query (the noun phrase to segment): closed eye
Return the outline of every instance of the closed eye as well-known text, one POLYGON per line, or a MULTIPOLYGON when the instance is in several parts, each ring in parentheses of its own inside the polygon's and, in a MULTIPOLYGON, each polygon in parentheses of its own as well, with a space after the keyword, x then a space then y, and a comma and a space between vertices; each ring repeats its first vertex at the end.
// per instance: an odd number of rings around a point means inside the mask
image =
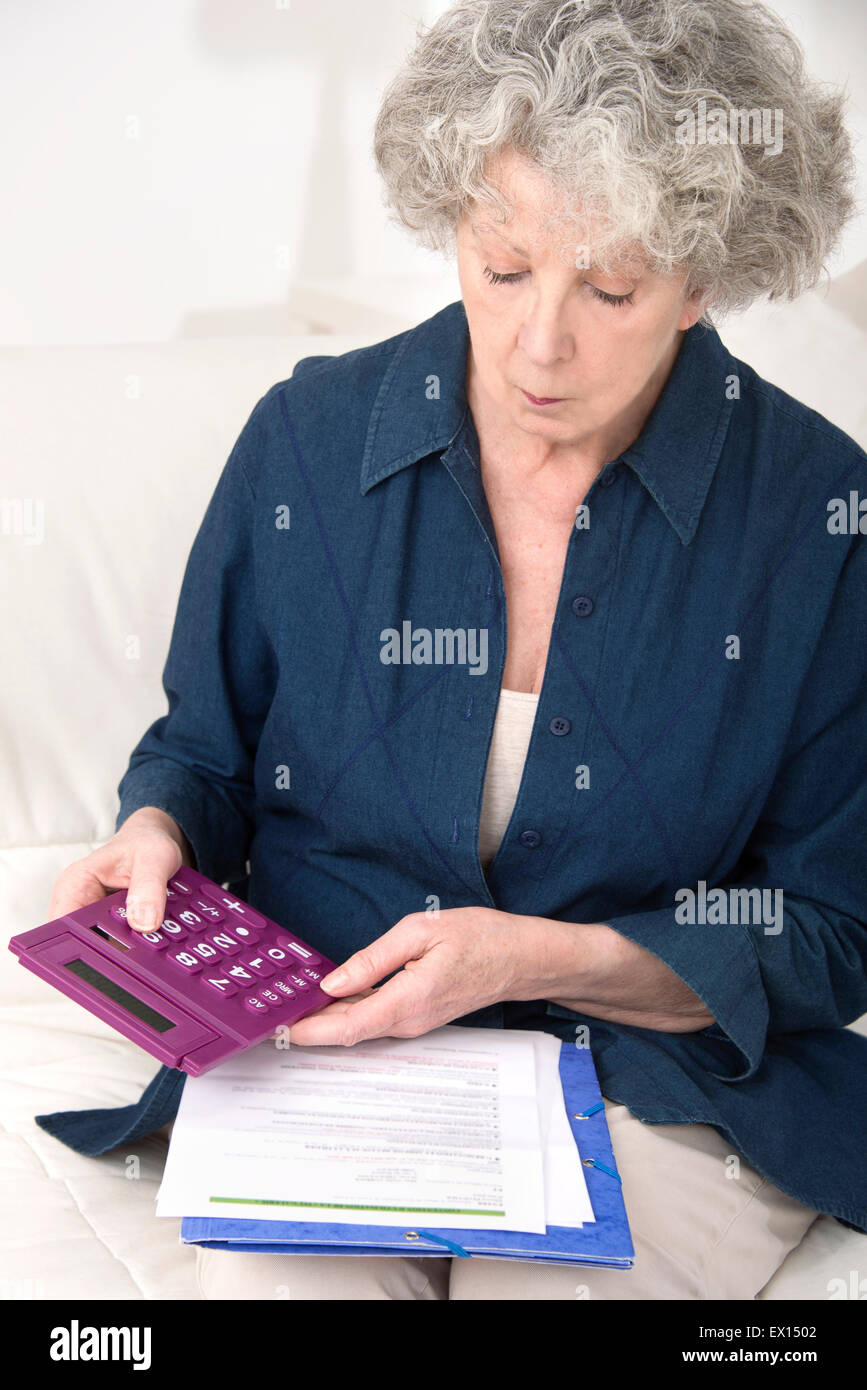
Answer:
POLYGON ((528 272, 521 272, 505 274, 493 271, 490 267, 486 266, 483 273, 488 277, 493 284, 502 284, 519 280, 528 272))
MULTIPOLYGON (((634 291, 621 295, 614 295, 600 289, 585 281, 586 286, 596 298, 613 307, 619 307, 632 301, 634 291)), ((485 266, 483 272, 492 284, 505 284, 520 281, 529 272, 502 273, 492 270, 489 266, 485 266)))
POLYGON ((613 295, 599 289, 592 285, 588 284, 588 287, 595 297, 608 304, 617 307, 632 302, 633 291, 623 295, 613 295))

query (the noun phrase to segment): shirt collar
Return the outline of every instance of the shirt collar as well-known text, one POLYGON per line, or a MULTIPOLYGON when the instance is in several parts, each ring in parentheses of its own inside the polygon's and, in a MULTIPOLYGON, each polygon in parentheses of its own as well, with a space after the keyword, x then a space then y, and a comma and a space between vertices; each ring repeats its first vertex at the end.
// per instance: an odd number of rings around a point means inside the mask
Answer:
MULTIPOLYGON (((725 440, 732 407, 731 378, 738 368, 713 327, 699 323, 687 331, 669 377, 636 442, 619 457, 634 471, 685 545, 691 543, 725 440)), ((468 412, 465 384, 469 331, 463 302, 459 299, 401 336, 385 372, 370 414, 361 467, 361 493, 366 493, 377 483, 428 455, 448 447, 461 430, 468 412)), ((476 441, 474 428, 466 436, 476 441)))

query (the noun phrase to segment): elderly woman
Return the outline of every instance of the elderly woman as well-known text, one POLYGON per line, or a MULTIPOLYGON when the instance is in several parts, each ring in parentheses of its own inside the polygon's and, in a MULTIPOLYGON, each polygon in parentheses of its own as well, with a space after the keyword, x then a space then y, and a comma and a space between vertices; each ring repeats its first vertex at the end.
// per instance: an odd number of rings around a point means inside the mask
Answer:
MULTIPOLYGON (((767 296, 785 300, 815 283, 850 211, 851 158, 836 97, 807 80, 796 41, 764 6, 739 0, 464 0, 425 31, 382 100, 374 149, 393 209, 430 246, 456 250, 462 298, 410 331, 344 356, 306 358, 258 401, 224 469, 191 552, 164 677, 170 710, 145 733, 121 782, 117 835, 59 878, 53 914, 127 886, 142 930, 163 919, 166 880, 183 861, 224 882, 345 964, 325 982, 336 1002, 291 1029, 305 1047, 417 1035, 447 1023, 546 1030, 592 1048, 636 1247, 635 1269, 578 1271, 592 1298, 753 1299, 821 1212, 865 1231, 865 1039, 844 1027, 866 1011, 865 552, 856 527, 829 524, 841 500, 865 485, 865 455, 847 435, 730 356, 707 316, 767 296)), ((205 1297, 271 1297, 287 1283, 294 1298, 575 1298, 576 1269, 501 1261, 199 1253, 205 1297)), ((164 1068, 137 1109, 43 1118, 44 1126, 85 1152, 99 1153, 170 1121, 184 1077, 164 1068)))

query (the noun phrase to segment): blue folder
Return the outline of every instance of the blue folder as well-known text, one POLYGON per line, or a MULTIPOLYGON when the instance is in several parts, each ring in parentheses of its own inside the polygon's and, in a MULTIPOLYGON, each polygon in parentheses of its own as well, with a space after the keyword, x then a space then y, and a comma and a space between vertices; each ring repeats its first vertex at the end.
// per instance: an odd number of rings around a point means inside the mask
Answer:
POLYGON ((634 1254, 620 1180, 612 1151, 602 1098, 590 1050, 562 1041, 559 1068, 567 1114, 585 1169, 585 1176, 595 1221, 578 1228, 549 1227, 544 1235, 534 1233, 446 1228, 417 1228, 407 1232, 402 1227, 302 1221, 286 1222, 223 1218, 219 1216, 182 1218, 181 1242, 214 1248, 252 1253, 272 1253, 374 1255, 482 1257, 582 1264, 628 1269, 633 1266, 634 1254))

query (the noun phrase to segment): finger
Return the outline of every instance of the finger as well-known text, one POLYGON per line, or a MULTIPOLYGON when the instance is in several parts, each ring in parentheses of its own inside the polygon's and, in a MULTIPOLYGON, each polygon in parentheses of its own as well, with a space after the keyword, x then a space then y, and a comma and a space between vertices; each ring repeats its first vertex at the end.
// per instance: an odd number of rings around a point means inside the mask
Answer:
MULTIPOLYGON (((316 1017, 345 1013, 363 996, 354 996, 351 1001, 337 1000, 327 1006, 318 1012, 316 1017)), ((307 1020, 301 1019, 290 1025, 278 1025, 272 1036, 286 1038, 291 1035, 291 1042, 299 1041, 297 1032, 307 1020)))
POLYGON ((351 956, 340 966, 320 981, 320 987, 328 993, 343 996, 373 985, 392 972, 398 970, 410 960, 416 959, 424 953, 429 939, 429 919, 422 913, 413 913, 403 918, 387 932, 351 956))
POLYGON ((404 1028, 413 1015, 420 1017, 423 1011, 418 989, 409 976, 400 973, 379 989, 342 1010, 337 1006, 346 1002, 342 1000, 300 1021, 291 1029, 291 1040, 300 1046, 317 1045, 337 1045, 350 1046, 357 1042, 383 1036, 400 1036, 391 1031, 396 1028, 404 1028))
POLYGON ((48 908, 48 921, 52 921, 100 899, 113 890, 105 884, 96 867, 88 862, 81 862, 69 866, 58 878, 54 884, 48 908))
MULTIPOLYGON (((332 1011, 344 1011, 354 1003, 370 994, 373 990, 367 990, 346 999, 335 1000, 319 1012, 328 1013, 332 1011)), ((278 1038, 289 1038, 289 1025, 278 1024, 271 1036, 271 1040, 278 1038)), ((298 1027, 298 1022, 292 1026, 294 1036, 294 1029, 298 1027)))
POLYGON ((180 851, 178 845, 168 836, 145 840, 135 849, 126 900, 128 924, 135 930, 151 931, 158 927, 165 917, 166 891, 167 882, 178 867, 180 851))

